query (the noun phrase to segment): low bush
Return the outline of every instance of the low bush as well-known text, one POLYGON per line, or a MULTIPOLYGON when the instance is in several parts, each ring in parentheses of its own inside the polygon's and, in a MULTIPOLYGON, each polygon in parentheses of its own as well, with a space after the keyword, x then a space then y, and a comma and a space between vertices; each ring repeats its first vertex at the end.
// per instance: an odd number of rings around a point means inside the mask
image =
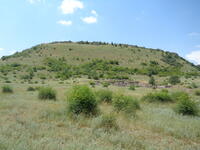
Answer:
POLYGON ((198 105, 194 102, 191 100, 187 98, 184 98, 178 102, 175 108, 175 111, 180 114, 185 115, 191 115, 195 116, 198 115, 199 110, 198 109, 198 105))
POLYGON ((98 110, 97 107, 98 109, 96 98, 92 90, 87 86, 74 86, 70 92, 67 99, 68 101, 68 109, 69 113, 75 114, 79 115, 77 114, 93 115, 97 114, 98 110))
POLYGON ((90 81, 89 84, 94 88, 96 84, 95 83, 94 81, 90 81))
POLYGON ((29 87, 28 86, 27 91, 34 91, 37 90, 33 87, 29 87))
POLYGON ((189 86, 188 84, 188 88, 193 89, 199 88, 198 87, 198 85, 197 84, 193 82, 193 84, 192 82, 189 86))
POLYGON ((110 85, 110 83, 108 82, 104 82, 102 83, 103 87, 109 87, 110 85))
POLYGON ((38 94, 39 99, 44 100, 56 100, 56 91, 50 87, 42 87, 40 88, 39 89, 39 96, 38 94))
POLYGON ((179 101, 183 99, 189 99, 189 94, 185 92, 181 91, 177 91, 179 92, 173 92, 171 95, 172 99, 175 101, 179 101))
POLYGON ((172 97, 170 96, 168 92, 164 91, 158 91, 160 92, 150 93, 148 94, 143 97, 142 100, 150 102, 169 102, 173 101, 172 97))
POLYGON ((180 77, 178 76, 171 76, 169 79, 169 83, 173 85, 175 85, 181 83, 180 77))
POLYGON ((135 91, 133 90, 135 90, 135 86, 133 85, 132 84, 129 88, 129 90, 135 91))
POLYGON ((113 94, 112 91, 103 89, 98 91, 95 93, 95 94, 97 98, 97 101, 100 102, 104 102, 111 103, 112 101, 113 94))
POLYGON ((13 91, 12 87, 8 85, 4 85, 2 88, 2 92, 5 93, 13 93, 13 91))
POLYGON ((111 129, 117 130, 119 127, 117 124, 116 117, 114 115, 110 114, 106 115, 103 115, 101 116, 99 121, 96 127, 97 128, 102 128, 106 130, 107 131, 111 129))
POLYGON ((113 105, 116 111, 119 111, 117 112, 122 111, 128 113, 133 113, 138 109, 140 109, 140 106, 138 101, 134 98, 130 96, 120 95, 116 95, 113 100, 113 105))
POLYGON ((196 96, 200 96, 200 90, 196 90, 195 93, 196 96))

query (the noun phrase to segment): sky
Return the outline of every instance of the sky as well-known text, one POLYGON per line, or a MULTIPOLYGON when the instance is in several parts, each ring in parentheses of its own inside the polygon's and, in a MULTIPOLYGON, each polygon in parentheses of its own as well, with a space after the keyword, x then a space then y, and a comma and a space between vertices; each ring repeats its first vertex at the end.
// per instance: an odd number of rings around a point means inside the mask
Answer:
POLYGON ((69 40, 74 41, 97 41, 121 43, 142 46, 150 48, 157 48, 177 53, 181 56, 196 64, 200 64, 200 0, 1 0, 0 5, 0 56, 9 55, 17 51, 21 51, 41 43, 46 43, 56 41, 65 41, 69 40))

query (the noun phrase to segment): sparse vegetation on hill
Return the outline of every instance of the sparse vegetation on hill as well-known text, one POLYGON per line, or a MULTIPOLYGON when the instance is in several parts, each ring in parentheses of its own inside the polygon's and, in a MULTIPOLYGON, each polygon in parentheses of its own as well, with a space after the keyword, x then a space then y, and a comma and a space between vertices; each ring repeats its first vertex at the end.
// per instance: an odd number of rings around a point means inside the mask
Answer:
POLYGON ((67 41, 68 42, 55 42, 47 44, 43 44, 36 46, 24 51, 15 53, 14 55, 3 57, 0 62, 0 71, 5 79, 9 77, 21 79, 28 82, 38 78, 42 80, 46 79, 57 78, 64 80, 71 78, 78 78, 87 76, 87 78, 97 80, 101 79, 130 80, 133 75, 146 75, 150 76, 154 75, 162 77, 171 76, 185 76, 190 77, 199 75, 199 71, 197 67, 188 62, 174 53, 166 52, 161 50, 157 50, 123 44, 116 44, 112 43, 110 44, 102 42, 85 42, 81 41, 76 43, 67 41))
POLYGON ((159 50, 150 49, 131 45, 99 42, 55 42, 36 46, 22 52, 15 53, 14 55, 3 57, 0 61, 0 82, 2 89, 0 93, 0 149, 4 150, 22 149, 35 150, 76 149, 107 150, 158 149, 179 149, 183 150, 194 149, 199 149, 200 145, 200 122, 199 115, 200 103, 199 99, 200 73, 196 66, 188 62, 176 54, 159 50))

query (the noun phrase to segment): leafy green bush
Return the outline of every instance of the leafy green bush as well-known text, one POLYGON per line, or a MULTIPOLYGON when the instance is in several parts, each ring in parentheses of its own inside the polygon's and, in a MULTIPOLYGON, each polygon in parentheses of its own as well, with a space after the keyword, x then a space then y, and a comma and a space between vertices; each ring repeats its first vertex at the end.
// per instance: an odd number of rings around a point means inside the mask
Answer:
POLYGON ((133 90, 135 90, 135 86, 133 85, 132 84, 129 88, 129 90, 135 91, 133 90))
POLYGON ((149 102, 169 102, 173 101, 172 97, 170 96, 168 92, 162 91, 158 91, 160 92, 150 93, 148 94, 143 97, 142 99, 149 102))
POLYGON ((89 83, 94 89, 95 85, 95 82, 94 81, 90 81, 89 83))
POLYGON ((87 86, 74 86, 70 92, 68 96, 68 109, 69 113, 76 114, 94 115, 97 114, 98 111, 97 106, 97 102, 94 94, 92 90, 87 86))
POLYGON ((112 91, 103 89, 96 92, 97 101, 98 100, 100 102, 104 102, 111 103, 112 101, 113 94, 112 91))
POLYGON ((169 83, 173 85, 175 85, 181 82, 180 78, 177 76, 171 76, 169 79, 169 83))
POLYGON ((34 91, 37 90, 33 87, 29 87, 28 86, 27 91, 34 91))
POLYGON ((181 91, 177 91, 179 92, 173 92, 171 95, 172 99, 175 101, 179 101, 183 99, 189 99, 189 94, 185 92, 181 91))
POLYGON ((114 115, 110 114, 106 115, 102 115, 100 118, 100 122, 99 120, 97 127, 96 125, 96 128, 104 128, 106 130, 115 129, 116 130, 120 127, 117 125, 116 118, 114 115))
POLYGON ((151 76, 149 80, 149 84, 152 86, 155 86, 156 84, 155 80, 153 76, 151 76))
POLYGON ((197 104, 191 100, 187 98, 183 98, 183 99, 179 101, 175 108, 175 111, 180 114, 185 115, 191 115, 195 116, 198 115, 199 110, 197 104))
POLYGON ((39 96, 38 94, 39 99, 44 100, 48 100, 46 99, 52 100, 56 100, 56 91, 50 87, 43 87, 39 88, 39 96))
POLYGON ((108 82, 104 82, 102 83, 103 87, 109 87, 110 85, 110 83, 108 82))
POLYGON ((2 88, 2 92, 5 93, 13 93, 13 91, 12 87, 8 85, 4 85, 2 88))
POLYGON ((197 84, 193 82, 194 83, 191 83, 190 87, 193 89, 198 88, 198 85, 197 84))
POLYGON ((200 96, 200 90, 196 90, 195 93, 196 96, 200 96))
POLYGON ((113 105, 116 111, 117 109, 118 113, 119 111, 123 111, 127 113, 133 113, 138 109, 140 109, 140 106, 138 101, 134 98, 130 96, 121 95, 120 93, 120 95, 116 95, 113 100, 113 105))

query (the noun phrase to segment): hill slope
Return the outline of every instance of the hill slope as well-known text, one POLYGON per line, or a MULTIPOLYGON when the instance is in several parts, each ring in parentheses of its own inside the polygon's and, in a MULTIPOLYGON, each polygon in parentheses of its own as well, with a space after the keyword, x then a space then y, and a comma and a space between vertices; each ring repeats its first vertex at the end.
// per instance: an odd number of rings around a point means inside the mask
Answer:
POLYGON ((4 57, 0 60, 0 68, 1 76, 5 79, 10 74, 15 75, 13 76, 25 79, 30 79, 37 74, 36 76, 40 78, 54 78, 54 74, 56 78, 62 78, 66 79, 73 76, 78 77, 85 76, 89 76, 89 78, 97 78, 120 79, 126 79, 130 78, 130 76, 135 74, 167 76, 172 75, 198 75, 199 73, 197 67, 192 64, 174 53, 167 52, 160 50, 150 49, 142 47, 126 45, 124 44, 111 44, 95 42, 90 43, 88 42, 53 42, 55 43, 41 44, 36 46, 18 53, 18 52, 13 55, 4 57), (52 74, 48 75, 50 71, 52 74))

